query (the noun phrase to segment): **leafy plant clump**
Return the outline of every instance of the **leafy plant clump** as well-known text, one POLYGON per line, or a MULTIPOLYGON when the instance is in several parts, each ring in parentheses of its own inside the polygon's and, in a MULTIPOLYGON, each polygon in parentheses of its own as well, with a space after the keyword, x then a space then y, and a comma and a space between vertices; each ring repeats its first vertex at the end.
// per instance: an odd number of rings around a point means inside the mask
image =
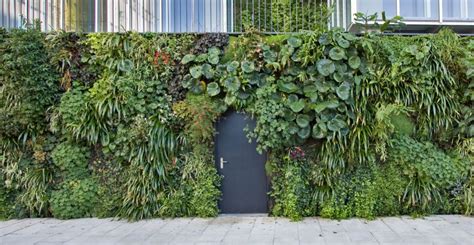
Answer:
POLYGON ((453 186, 467 175, 469 168, 469 162, 456 157, 451 157, 447 155, 428 142, 421 143, 405 136, 395 139, 395 140, 389 156, 389 161, 400 169, 403 176, 407 181, 401 201, 406 209, 415 211, 426 212, 430 206, 432 207, 434 203, 440 203, 443 193, 453 186))
POLYGON ((64 182, 59 190, 53 192, 51 199, 51 211, 55 218, 66 219, 88 217, 92 217, 94 214, 94 208, 99 202, 97 195, 97 183, 91 177, 86 179, 78 180, 72 180, 64 182))
POLYGON ((65 179, 80 179, 86 175, 87 177, 88 173, 89 149, 73 143, 66 142, 56 146, 56 147, 52 153, 52 157, 53 161, 57 167, 61 170, 63 174, 65 179))
POLYGON ((297 147, 289 150, 289 152, 280 160, 281 155, 272 156, 270 162, 272 171, 272 187, 271 196, 276 200, 272 210, 272 215, 288 217, 295 221, 300 220, 304 217, 314 213, 312 204, 311 191, 307 175, 307 166, 305 166, 304 156, 304 152, 301 148, 297 147))

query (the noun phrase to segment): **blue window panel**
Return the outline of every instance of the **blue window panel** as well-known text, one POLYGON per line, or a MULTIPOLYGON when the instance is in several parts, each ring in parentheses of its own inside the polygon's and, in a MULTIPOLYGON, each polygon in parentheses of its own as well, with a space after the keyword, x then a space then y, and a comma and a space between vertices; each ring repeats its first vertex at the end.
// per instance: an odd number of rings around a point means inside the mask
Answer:
POLYGON ((385 10, 386 17, 389 18, 396 16, 396 9, 397 3, 396 5, 397 0, 361 0, 357 1, 357 11, 360 12, 370 15, 375 13, 379 13, 379 18, 381 18, 381 12, 385 10))
POLYGON ((433 20, 439 18, 439 5, 438 0, 400 0, 400 15, 406 19, 411 20, 433 20))
POLYGON ((474 0, 444 0, 443 3, 443 18, 447 20, 474 20, 474 0))

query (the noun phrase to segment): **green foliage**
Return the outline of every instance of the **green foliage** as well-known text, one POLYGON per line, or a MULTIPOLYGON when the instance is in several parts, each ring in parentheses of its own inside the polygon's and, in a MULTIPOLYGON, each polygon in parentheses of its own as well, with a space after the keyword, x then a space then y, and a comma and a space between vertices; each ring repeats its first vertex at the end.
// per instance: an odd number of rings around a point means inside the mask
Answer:
POLYGON ((262 152, 271 149, 279 149, 289 144, 291 136, 291 130, 296 131, 298 127, 291 128, 289 123, 284 119, 285 113, 284 106, 281 102, 281 98, 276 95, 276 85, 271 85, 257 89, 256 94, 256 102, 247 110, 252 114, 257 115, 257 124, 254 130, 248 133, 249 137, 254 139, 258 142, 257 151, 262 152))
POLYGON ((214 217, 218 215, 218 208, 217 203, 221 195, 219 188, 221 178, 218 176, 217 171, 214 166, 214 159, 207 148, 201 149, 197 146, 191 155, 186 156, 182 167, 179 188, 178 190, 173 190, 172 199, 163 205, 162 211, 165 215, 174 217, 179 216, 214 217), (177 212, 172 210, 178 207, 186 207, 185 211, 177 212))
POLYGON ((92 66, 87 62, 91 53, 90 46, 86 44, 87 35, 70 32, 66 32, 61 30, 59 31, 49 33, 46 37, 46 46, 50 55, 50 63, 61 73, 62 77, 60 81, 61 87, 65 90, 69 90, 73 85, 73 81, 81 84, 82 85, 89 86, 93 84, 97 78, 99 71, 98 66, 92 66))
POLYGON ((60 169, 63 174, 65 179, 82 179, 83 177, 88 175, 88 168, 89 149, 73 143, 69 142, 65 142, 56 146, 56 147, 52 153, 52 159, 56 166, 60 169))
POLYGON ((294 221, 300 220, 304 217, 312 214, 313 212, 311 204, 311 191, 307 176, 305 163, 303 159, 292 159, 290 152, 288 155, 284 156, 276 154, 271 156, 270 163, 275 171, 272 172, 272 190, 270 194, 275 200, 275 203, 272 210, 272 215, 288 217, 294 221))
POLYGON ((466 175, 469 167, 468 162, 462 159, 450 157, 430 143, 426 142, 422 143, 405 136, 400 136, 394 140, 392 149, 390 149, 388 161, 399 169, 407 182, 402 199, 405 208, 409 210, 425 212, 431 204, 441 201, 442 192, 453 186, 466 175))
POLYGON ((22 186, 24 190, 18 197, 18 201, 29 211, 30 215, 35 216, 47 215, 49 211, 48 209, 50 204, 50 186, 53 181, 53 170, 34 166, 30 168, 27 168, 25 174, 21 180, 22 186))
POLYGON ((250 1, 246 3, 245 1, 237 1, 234 3, 235 19, 235 31, 243 32, 258 28, 259 31, 272 32, 295 32, 305 30, 326 29, 329 18, 332 10, 322 1, 312 1, 308 0, 298 1, 276 0, 274 1, 250 1))
POLYGON ((58 76, 54 69, 50 64, 48 54, 45 49, 44 34, 40 32, 39 23, 24 30, 12 30, 4 41, 0 43, 0 90, 0 136, 3 138, 21 139, 23 143, 27 140, 45 132, 47 128, 47 110, 57 99, 58 85, 57 80, 58 76))
MULTIPOLYGON (((99 202, 94 209, 94 215, 100 218, 113 217, 117 216, 122 206, 123 195, 124 191, 123 187, 125 180, 125 168, 117 164, 110 159, 104 159, 104 155, 98 155, 94 161, 92 161, 91 165, 93 172, 93 177, 98 181, 98 198, 99 202)), ((97 149, 96 154, 100 153, 99 149, 97 149)))
POLYGON ((401 207, 400 200, 403 194, 404 188, 406 185, 406 183, 397 167, 389 164, 385 164, 375 169, 374 174, 374 178, 375 182, 373 185, 375 189, 373 190, 376 194, 376 204, 374 208, 374 214, 377 216, 390 216, 399 215, 401 211, 401 207))
POLYGON ((398 104, 392 104, 388 105, 376 105, 377 112, 376 110, 375 116, 376 124, 372 132, 377 141, 375 145, 375 151, 379 154, 382 161, 385 161, 387 157, 387 143, 390 147, 390 140, 394 132, 404 134, 409 136, 413 132, 413 128, 410 121, 406 117, 409 110, 402 105, 398 104))
POLYGON ((71 180, 64 182, 59 190, 53 192, 51 198, 51 211, 54 217, 62 219, 69 219, 87 217, 91 217, 93 213, 94 208, 99 202, 97 194, 97 184, 95 180, 90 178, 79 180, 71 180))
POLYGON ((7 188, 6 187, 4 181, 2 177, 0 177, 0 220, 9 219, 12 215, 12 211, 14 206, 14 202, 13 198, 14 196, 12 192, 7 188))
POLYGON ((372 219, 378 216, 398 215, 401 211, 399 199, 403 190, 403 182, 399 172, 392 165, 378 166, 372 164, 368 166, 362 166, 339 177, 335 183, 333 195, 327 200, 322 202, 320 213, 322 217, 341 219, 349 218, 354 216, 368 219, 372 219))
POLYGON ((158 122, 148 121, 138 117, 132 132, 129 131, 123 132, 122 138, 128 137, 127 141, 122 143, 122 152, 126 152, 125 159, 128 159, 130 165, 128 169, 125 184, 126 194, 123 199, 122 209, 120 211, 120 216, 133 220, 137 220, 155 217, 158 213, 160 207, 158 199, 164 188, 165 183, 168 181, 167 176, 168 169, 174 160, 177 144, 174 134, 158 122))
POLYGON ((186 99, 173 105, 173 110, 179 118, 184 120, 185 133, 192 144, 198 144, 212 141, 214 136, 214 124, 223 109, 220 106, 217 102, 211 100, 211 98, 205 95, 195 95, 189 94, 186 99))
MULTIPOLYGON (((155 217, 217 216, 220 179, 214 165, 212 150, 215 121, 229 108, 249 113, 258 121, 255 129, 246 131, 249 139, 256 141, 259 153, 268 152, 271 157, 266 166, 272 181, 273 214, 297 220, 313 214, 334 218, 362 217, 370 219, 382 215, 437 213, 472 213, 472 162, 474 149, 472 141, 473 89, 473 43, 471 38, 461 38, 445 28, 437 34, 411 37, 367 35, 360 37, 339 30, 323 31, 324 27, 312 26, 316 31, 293 35, 263 36, 251 31, 232 39, 228 46, 228 35, 165 35, 129 33, 110 33, 82 34, 58 32, 45 35, 30 25, 24 30, 0 31, 0 217, 57 217, 61 218, 117 216, 133 220, 155 217)), ((286 10, 291 4, 274 0, 272 7, 286 10)), ((305 29, 306 23, 295 24, 292 28, 305 29)), ((390 26, 390 20, 381 27, 390 26)))
POLYGON ((373 101, 383 101, 391 103, 397 102, 412 108, 416 108, 415 120, 418 126, 417 131, 422 134, 430 136, 453 125, 459 114, 460 102, 457 98, 457 92, 460 87, 453 76, 454 71, 448 69, 449 63, 444 63, 442 58, 445 54, 439 51, 449 47, 438 41, 450 37, 458 38, 451 32, 430 36, 420 36, 409 38, 396 38, 380 41, 380 37, 373 37, 362 40, 362 44, 366 49, 365 55, 370 64, 368 82, 363 84, 364 97, 373 101))

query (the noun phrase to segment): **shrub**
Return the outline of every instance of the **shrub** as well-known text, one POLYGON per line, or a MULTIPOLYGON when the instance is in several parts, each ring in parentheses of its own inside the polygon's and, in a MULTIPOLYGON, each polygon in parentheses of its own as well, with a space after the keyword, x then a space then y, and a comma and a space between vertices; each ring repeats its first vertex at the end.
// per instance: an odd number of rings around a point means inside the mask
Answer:
POLYGON ((92 174, 93 178, 97 180, 98 186, 98 198, 100 201, 94 210, 95 216, 100 217, 98 218, 114 217, 118 214, 122 205, 124 189, 123 188, 125 180, 124 172, 126 172, 124 167, 118 164, 111 159, 107 159, 101 152, 101 149, 98 147, 94 149, 94 160, 91 161, 92 174))
POLYGON ((187 187, 185 189, 190 189, 189 198, 189 206, 191 210, 190 215, 192 216, 207 217, 214 217, 218 215, 218 208, 217 203, 221 196, 221 193, 219 188, 221 179, 214 165, 214 159, 208 150, 201 153, 194 151, 191 156, 187 159, 183 169, 182 180, 187 187))
POLYGON ((275 201, 272 211, 272 215, 288 217, 295 221, 300 220, 304 217, 314 213, 311 203, 311 191, 305 167, 304 157, 291 157, 291 153, 295 149, 291 149, 288 155, 283 155, 274 154, 270 159, 274 172, 272 173, 272 189, 270 194, 275 200, 275 201))
POLYGON ((4 178, 0 174, 0 220, 7 219, 11 217, 13 213, 14 203, 14 195, 13 191, 5 186, 5 182, 4 178))
POLYGON ((393 141, 393 145, 389 152, 388 162, 399 168, 404 179, 406 179, 406 184, 402 200, 405 208, 410 212, 423 212, 427 211, 429 206, 441 201, 441 193, 454 185, 467 174, 468 168, 468 162, 461 159, 450 157, 432 144, 428 142, 419 142, 406 136, 400 136, 393 141))
POLYGON ((44 34, 40 31, 39 22, 34 25, 24 30, 15 29, 10 32, 7 38, 0 43, 0 86, 0 137, 16 139, 20 137, 24 141, 47 131, 47 122, 48 108, 56 102, 58 98, 57 94, 59 89, 57 82, 59 76, 50 64, 48 54, 45 48, 44 34))
POLYGON ((183 119, 184 121, 185 134, 192 144, 196 144, 212 142, 215 130, 214 125, 222 110, 216 102, 211 100, 211 98, 206 95, 195 95, 189 94, 184 101, 179 102, 173 105, 173 109, 179 118, 183 119))
POLYGON ((99 201, 97 194, 97 184, 95 180, 91 178, 79 180, 72 180, 64 182, 59 190, 53 192, 51 199, 51 211, 54 217, 62 219, 69 219, 87 217, 91 217, 95 207, 99 201))
POLYGON ((386 164, 382 165, 378 165, 373 162, 368 165, 358 166, 357 168, 338 177, 333 186, 332 196, 321 204, 321 216, 329 218, 342 219, 353 217, 353 216, 368 219, 372 219, 378 216, 382 216, 397 215, 401 213, 400 199, 403 194, 405 184, 399 171, 394 166, 386 164))
POLYGON ((52 153, 52 157, 53 161, 57 167, 61 170, 63 174, 65 179, 82 179, 83 177, 87 177, 88 173, 89 149, 86 147, 81 146, 76 143, 70 142, 64 142, 56 146, 56 147, 52 153))
POLYGON ((340 177, 339 180, 335 184, 332 197, 328 200, 322 203, 321 210, 321 216, 329 218, 342 219, 348 218, 353 216, 370 219, 376 217, 375 210, 377 199, 377 189, 375 185, 375 180, 374 175, 375 171, 373 168, 365 167, 360 167, 353 171, 349 172, 340 177))

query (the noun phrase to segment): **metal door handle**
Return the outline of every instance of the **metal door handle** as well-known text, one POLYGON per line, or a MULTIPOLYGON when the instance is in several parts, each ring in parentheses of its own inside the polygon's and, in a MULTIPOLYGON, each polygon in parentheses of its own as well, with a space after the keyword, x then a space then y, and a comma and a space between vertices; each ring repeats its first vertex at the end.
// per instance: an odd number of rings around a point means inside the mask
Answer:
POLYGON ((220 168, 223 169, 224 168, 224 164, 228 162, 223 160, 225 159, 222 157, 220 157, 220 168))

